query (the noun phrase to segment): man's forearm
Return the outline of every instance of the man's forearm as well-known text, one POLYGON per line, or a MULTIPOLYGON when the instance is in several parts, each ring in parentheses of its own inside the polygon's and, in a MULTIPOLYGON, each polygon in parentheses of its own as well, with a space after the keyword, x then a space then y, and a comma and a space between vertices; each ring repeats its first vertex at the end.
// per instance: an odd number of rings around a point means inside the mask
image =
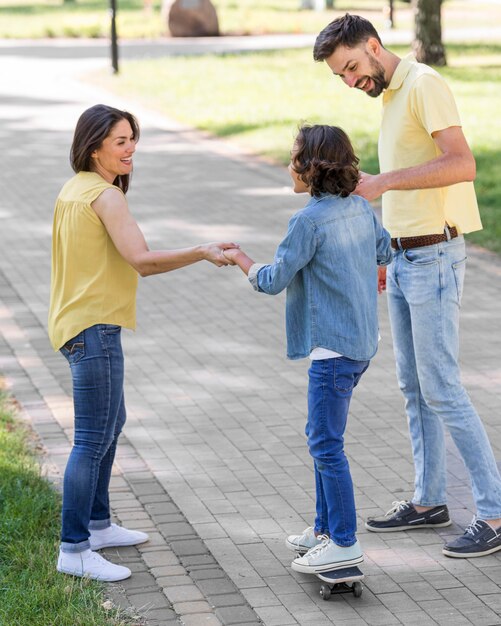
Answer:
POLYGON ((474 180, 476 171, 474 159, 463 156, 449 155, 444 154, 430 161, 419 165, 380 174, 381 183, 384 187, 384 191, 395 190, 407 190, 446 187, 457 183, 474 180))
POLYGON ((423 164, 373 175, 362 172, 355 193, 371 201, 379 197, 387 191, 399 191, 446 187, 461 182, 474 180, 476 171, 474 157, 444 154, 423 164))

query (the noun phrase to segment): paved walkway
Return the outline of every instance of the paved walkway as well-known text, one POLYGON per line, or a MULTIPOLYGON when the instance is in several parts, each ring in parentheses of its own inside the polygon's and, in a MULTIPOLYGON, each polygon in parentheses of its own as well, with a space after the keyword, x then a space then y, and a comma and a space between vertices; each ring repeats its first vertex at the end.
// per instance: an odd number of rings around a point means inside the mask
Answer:
MULTIPOLYGON (((291 553, 284 547, 284 536, 311 524, 314 507, 313 476, 304 438, 306 362, 287 362, 284 355, 283 299, 256 295, 238 270, 200 265, 140 281, 137 333, 124 332, 127 372, 126 390, 128 419, 113 479, 113 512, 119 522, 151 532, 151 542, 140 547, 113 551, 112 557, 132 567, 135 575, 121 586, 110 586, 115 601, 143 617, 147 624, 226 625, 306 626, 343 625, 501 625, 501 554, 467 561, 442 557, 442 540, 461 531, 472 515, 472 504, 462 464, 450 445, 449 466, 450 504, 456 525, 438 532, 371 534, 363 530, 363 519, 411 495, 413 472, 402 399, 397 388, 385 303, 381 297, 382 342, 378 356, 355 394, 347 438, 360 518, 360 538, 366 554, 366 584, 362 599, 345 596, 322 602, 316 579, 290 571, 291 553)), ((50 239, 53 202, 61 185, 69 176, 68 153, 75 120, 84 108, 99 101, 129 106, 74 79, 81 70, 104 66, 101 59, 27 57, 13 49, 0 55, 0 170, 2 174, 0 201, 0 369, 47 449, 46 470, 58 482, 67 457, 72 424, 71 385, 65 361, 50 350, 46 330, 50 269, 50 239)), ((258 261, 270 259, 291 214, 304 201, 290 193, 287 172, 134 106, 143 128, 129 201, 152 247, 178 247, 217 238, 237 239, 258 261)), ((497 458, 501 458, 501 317, 499 313, 500 258, 471 246, 462 318, 463 378, 486 424, 497 458)))

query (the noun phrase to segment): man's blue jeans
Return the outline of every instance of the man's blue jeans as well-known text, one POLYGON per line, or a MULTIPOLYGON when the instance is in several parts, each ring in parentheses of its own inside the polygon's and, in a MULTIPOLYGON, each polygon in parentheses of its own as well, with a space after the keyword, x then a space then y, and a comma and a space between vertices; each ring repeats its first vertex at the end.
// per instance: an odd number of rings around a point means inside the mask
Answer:
POLYGON ((356 361, 343 357, 312 361, 309 371, 308 402, 308 418, 306 428, 306 433, 310 453, 314 460, 316 491, 316 516, 314 528, 317 533, 328 534, 337 545, 346 547, 353 545, 356 540, 356 513, 353 486, 348 462, 344 450, 344 436, 352 393, 354 388, 369 365, 369 361, 356 361))
POLYGON ((101 529, 110 526, 110 514, 108 490, 118 437, 125 422, 126 416, 123 391, 124 369, 120 326, 100 324, 88 328, 65 344, 61 351, 70 364, 72 377, 75 420, 74 443, 64 474, 61 547, 64 552, 80 552, 89 548, 89 529, 101 529))
POLYGON ((448 428, 469 473, 478 516, 485 520, 501 518, 501 479, 491 447, 482 423, 461 382, 458 362, 459 346, 459 314, 466 262, 464 238, 460 237, 435 245, 394 252, 394 259, 388 270, 387 283, 388 302, 399 386, 404 395, 415 467, 415 488, 413 503, 424 506, 434 506, 446 503, 446 455, 443 425, 448 428))

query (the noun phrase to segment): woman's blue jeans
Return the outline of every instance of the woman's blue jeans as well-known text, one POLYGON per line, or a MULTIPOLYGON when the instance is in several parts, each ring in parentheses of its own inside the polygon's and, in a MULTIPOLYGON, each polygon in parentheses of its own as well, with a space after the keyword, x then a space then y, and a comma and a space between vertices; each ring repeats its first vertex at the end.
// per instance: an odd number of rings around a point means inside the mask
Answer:
POLYGON ((328 534, 337 545, 345 547, 353 545, 356 541, 356 513, 353 486, 348 462, 344 450, 344 435, 353 390, 368 367, 370 361, 355 361, 345 357, 312 361, 309 371, 308 402, 308 418, 306 428, 306 434, 310 453, 314 460, 316 491, 316 516, 314 528, 317 533, 328 534))
POLYGON ((61 546, 62 550, 68 552, 80 552, 89 548, 89 529, 101 529, 110 526, 109 485, 118 437, 126 420, 123 389, 124 367, 120 326, 99 324, 86 329, 64 345, 61 352, 69 362, 72 376, 75 420, 74 443, 64 474, 61 546))
POLYGON ((483 520, 501 518, 501 479, 493 452, 482 422, 461 382, 458 360, 459 352, 459 315, 466 263, 464 238, 460 236, 449 241, 434 245, 394 252, 394 259, 388 270, 387 283, 388 302, 399 386, 404 394, 415 468, 415 489, 413 502, 424 507, 445 504, 447 500, 446 457, 444 426, 449 430, 469 473, 478 516, 483 520))

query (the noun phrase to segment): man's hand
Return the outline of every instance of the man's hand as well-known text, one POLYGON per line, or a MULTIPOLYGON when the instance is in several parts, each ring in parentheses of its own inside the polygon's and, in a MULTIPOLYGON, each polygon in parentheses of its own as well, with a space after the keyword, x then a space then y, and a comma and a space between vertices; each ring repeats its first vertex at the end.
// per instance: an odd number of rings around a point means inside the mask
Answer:
POLYGON ((367 200, 370 201, 374 200, 381 196, 386 190, 383 184, 382 175, 380 174, 376 175, 372 175, 364 172, 360 172, 359 182, 354 192, 354 193, 363 197, 367 200))
POLYGON ((386 266, 378 266, 378 294, 379 294, 383 293, 386 289, 386 276, 387 270, 386 266))

